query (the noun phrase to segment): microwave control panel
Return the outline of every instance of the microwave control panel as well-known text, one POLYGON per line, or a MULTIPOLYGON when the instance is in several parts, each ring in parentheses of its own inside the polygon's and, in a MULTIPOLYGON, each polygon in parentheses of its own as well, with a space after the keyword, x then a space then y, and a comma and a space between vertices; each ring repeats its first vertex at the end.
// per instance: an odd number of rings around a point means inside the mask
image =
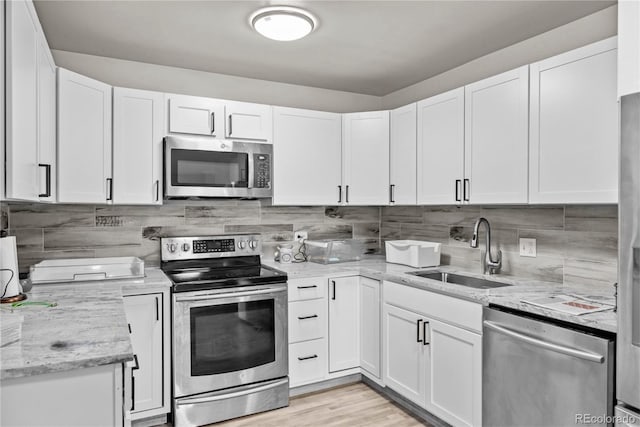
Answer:
POLYGON ((271 188, 271 169, 270 154, 265 154, 259 153, 254 155, 254 188, 271 188))

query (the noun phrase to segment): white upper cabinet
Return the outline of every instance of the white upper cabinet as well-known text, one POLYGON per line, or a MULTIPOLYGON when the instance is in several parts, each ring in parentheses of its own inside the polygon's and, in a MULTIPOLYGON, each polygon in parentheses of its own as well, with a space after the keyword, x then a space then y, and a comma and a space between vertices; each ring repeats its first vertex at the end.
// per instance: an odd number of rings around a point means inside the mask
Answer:
POLYGON ((41 38, 38 44, 38 84, 37 88, 38 94, 38 167, 39 173, 38 177, 39 191, 39 201, 55 202, 57 197, 56 191, 57 183, 57 167, 56 118, 56 68, 53 58, 44 38, 41 38))
POLYGON ((341 114, 280 107, 274 107, 273 112, 274 119, 273 129, 274 139, 273 204, 282 205, 335 205, 341 203, 341 114))
POLYGON ((465 167, 464 196, 470 203, 481 204, 528 203, 528 107, 529 65, 465 86, 465 167))
POLYGON ((460 204, 463 198, 462 183, 464 176, 464 88, 460 88, 420 101, 417 105, 418 111, 417 136, 418 140, 417 151, 417 202, 422 205, 437 204, 460 204))
POLYGON ((111 136, 112 124, 112 87, 106 84, 59 67, 58 72, 58 201, 66 203, 106 203, 112 200, 111 152, 112 146, 111 136))
POLYGON ((169 94, 167 96, 169 108, 169 132, 174 133, 182 133, 211 136, 219 138, 224 138, 225 134, 224 123, 224 105, 223 101, 208 98, 191 96, 169 94))
POLYGON ((640 2, 636 0, 624 0, 618 2, 618 68, 617 72, 618 86, 618 97, 640 92, 640 2))
POLYGON ((530 184, 530 203, 618 203, 618 111, 616 89, 617 55, 616 38, 611 38, 539 62, 531 65, 530 184))
POLYGON ((239 139, 256 140, 256 142, 271 143, 273 131, 272 130, 273 121, 272 112, 272 107, 267 105, 239 102, 225 101, 225 111, 227 123, 226 128, 226 137, 230 139, 239 139))
POLYGON ((416 104, 414 103, 391 111, 390 124, 391 133, 390 138, 390 150, 389 154, 390 174, 390 195, 389 200, 390 204, 399 205, 416 205, 416 104))
POLYGON ((162 204, 162 158, 164 119, 164 93, 121 88, 113 88, 113 201, 117 204, 162 204))
POLYGON ((6 158, 7 165, 6 176, 6 195, 8 199, 38 200, 37 133, 37 46, 38 42, 37 31, 37 20, 32 4, 25 1, 6 2, 6 43, 7 50, 6 79, 6 158))
POLYGON ((374 111, 376 112, 352 113, 343 115, 343 167, 344 203, 350 205, 388 205, 389 198, 389 111, 374 111))

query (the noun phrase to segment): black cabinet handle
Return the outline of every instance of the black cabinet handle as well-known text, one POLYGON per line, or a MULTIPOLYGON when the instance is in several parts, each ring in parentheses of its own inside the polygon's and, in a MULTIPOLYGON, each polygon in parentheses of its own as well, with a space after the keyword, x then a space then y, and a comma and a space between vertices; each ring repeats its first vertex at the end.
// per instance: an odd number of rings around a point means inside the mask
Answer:
POLYGON ((429 324, 429 321, 424 321, 423 326, 423 346, 425 346, 430 344, 431 343, 427 341, 427 333, 426 329, 429 324))
POLYGON ((45 174, 46 172, 45 179, 46 182, 45 187, 45 193, 42 193, 37 196, 42 197, 50 197, 51 195, 51 165, 49 164, 40 164, 37 166, 46 168, 45 169, 45 174))
POLYGON ((317 358, 318 356, 319 355, 315 354, 314 355, 302 357, 298 357, 298 360, 301 361, 313 359, 317 358))
POLYGON ((133 370, 137 370, 141 367, 139 367, 138 357, 137 359, 137 354, 134 354, 134 357, 135 365, 132 369, 133 372, 133 370))
POLYGON ((342 186, 340 185, 338 185, 338 190, 339 194, 338 203, 342 203, 342 186))
POLYGON ((132 375, 131 382, 132 388, 131 403, 131 407, 130 411, 134 411, 135 409, 135 376, 132 375))
POLYGON ((211 112, 211 134, 214 135, 215 133, 215 112, 211 112))
POLYGON ((346 203, 349 203, 349 185, 347 185, 346 188, 346 195, 345 199, 346 203))
POLYGON ((160 320, 159 313, 159 299, 156 295, 155 299, 156 315, 156 321, 158 321, 160 320))
POLYGON ((128 330, 131 335, 132 332, 131 325, 128 323, 128 330))
POLYGON ((333 293, 332 300, 336 300, 336 283, 333 279, 332 281, 333 293))
POLYGON ((469 201, 470 195, 470 180, 468 179, 464 179, 463 197, 464 201, 469 201))
POLYGON ((299 321, 300 320, 303 320, 315 318, 318 318, 318 315, 316 314, 312 315, 306 316, 298 316, 299 321))
POLYGON ((395 203, 394 196, 395 185, 393 184, 391 184, 390 187, 390 201, 391 203, 395 203))
POLYGON ((461 181, 462 180, 459 179, 455 180, 455 201, 457 201, 457 202, 461 201, 460 195, 460 191, 461 181))
POLYGON ((156 202, 159 201, 159 180, 156 180, 155 183, 155 200, 156 202))
POLYGON ((422 321, 422 319, 418 319, 416 323, 417 333, 417 342, 420 343, 424 341, 420 338, 420 325, 422 321))
POLYGON ((317 285, 310 285, 306 286, 297 286, 298 289, 304 289, 317 288, 317 285))
POLYGON ((232 134, 232 114, 230 114, 229 117, 229 136, 233 135, 232 134))
POLYGON ((113 200, 113 180, 112 178, 108 178, 106 179, 107 183, 107 196, 106 200, 109 201, 113 200))

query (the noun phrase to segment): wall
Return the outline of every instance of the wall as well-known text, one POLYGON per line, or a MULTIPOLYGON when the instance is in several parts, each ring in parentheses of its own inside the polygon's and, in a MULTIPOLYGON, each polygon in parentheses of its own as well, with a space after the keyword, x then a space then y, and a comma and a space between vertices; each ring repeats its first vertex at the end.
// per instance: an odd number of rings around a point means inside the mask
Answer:
POLYGON ((408 239, 427 240, 443 243, 442 264, 449 264, 473 271, 481 271, 482 250, 484 246, 484 227, 480 234, 480 244, 478 249, 472 249, 469 244, 475 220, 480 217, 486 217, 491 224, 493 253, 495 258, 495 244, 503 251, 503 274, 561 283, 571 286, 590 287, 613 291, 612 284, 617 281, 617 250, 618 214, 616 205, 600 206, 532 206, 510 207, 445 206, 437 207, 382 207, 381 222, 381 240, 408 239), (537 239, 537 258, 519 257, 518 241, 520 237, 537 239))
POLYGON ((28 271, 30 265, 45 259, 91 257, 137 256, 145 260, 148 265, 158 265, 160 260, 160 237, 171 236, 202 236, 229 233, 262 233, 264 243, 263 256, 272 257, 277 243, 293 241, 293 231, 306 230, 310 239, 347 239, 356 238, 365 242, 370 252, 380 252, 379 233, 380 207, 272 207, 267 200, 226 200, 210 202, 171 201, 162 206, 103 206, 83 205, 5 204, 3 208, 3 228, 9 228, 9 234, 17 236, 19 267, 22 272, 28 271))
POLYGON ((484 246, 484 230, 479 250, 470 248, 469 242, 475 220, 483 215, 491 222, 493 243, 503 251, 503 274, 612 291, 611 286, 617 279, 617 206, 535 206, 501 207, 454 206, 420 207, 287 207, 272 206, 266 201, 229 201, 171 201, 162 206, 147 207, 27 204, 10 204, 3 207, 3 228, 9 228, 10 234, 17 236, 20 270, 27 271, 30 265, 43 259, 85 257, 140 256, 151 266, 159 263, 159 238, 163 236, 204 235, 227 233, 261 233, 265 242, 264 257, 271 257, 277 243, 293 241, 293 231, 307 230, 311 239, 360 239, 366 242, 370 254, 381 252, 381 242, 386 240, 411 239, 435 241, 443 244, 442 262, 473 271, 481 271, 481 253, 484 246), (519 257, 518 250, 518 237, 537 238, 537 258, 519 257))
POLYGON ((386 95, 382 99, 382 108, 390 109, 433 96, 520 66, 528 64, 613 36, 617 35, 617 6, 612 6, 565 25, 507 47, 469 62, 446 72, 386 95))
POLYGON ((52 50, 57 65, 116 86, 209 97, 301 108, 338 112, 377 110, 381 108, 381 97, 354 93, 233 76, 193 70, 77 53, 57 50, 52 50))

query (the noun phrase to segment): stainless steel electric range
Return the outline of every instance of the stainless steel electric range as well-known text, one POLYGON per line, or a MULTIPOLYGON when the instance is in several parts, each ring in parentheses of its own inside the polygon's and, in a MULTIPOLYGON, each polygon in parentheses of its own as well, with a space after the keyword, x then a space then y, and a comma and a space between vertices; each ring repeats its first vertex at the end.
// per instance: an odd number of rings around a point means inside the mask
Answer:
POLYGON ((175 427, 203 425, 288 405, 287 275, 262 265, 260 260, 261 244, 260 235, 223 235, 225 236, 161 238, 162 269, 172 281, 173 361, 173 414, 175 427))

